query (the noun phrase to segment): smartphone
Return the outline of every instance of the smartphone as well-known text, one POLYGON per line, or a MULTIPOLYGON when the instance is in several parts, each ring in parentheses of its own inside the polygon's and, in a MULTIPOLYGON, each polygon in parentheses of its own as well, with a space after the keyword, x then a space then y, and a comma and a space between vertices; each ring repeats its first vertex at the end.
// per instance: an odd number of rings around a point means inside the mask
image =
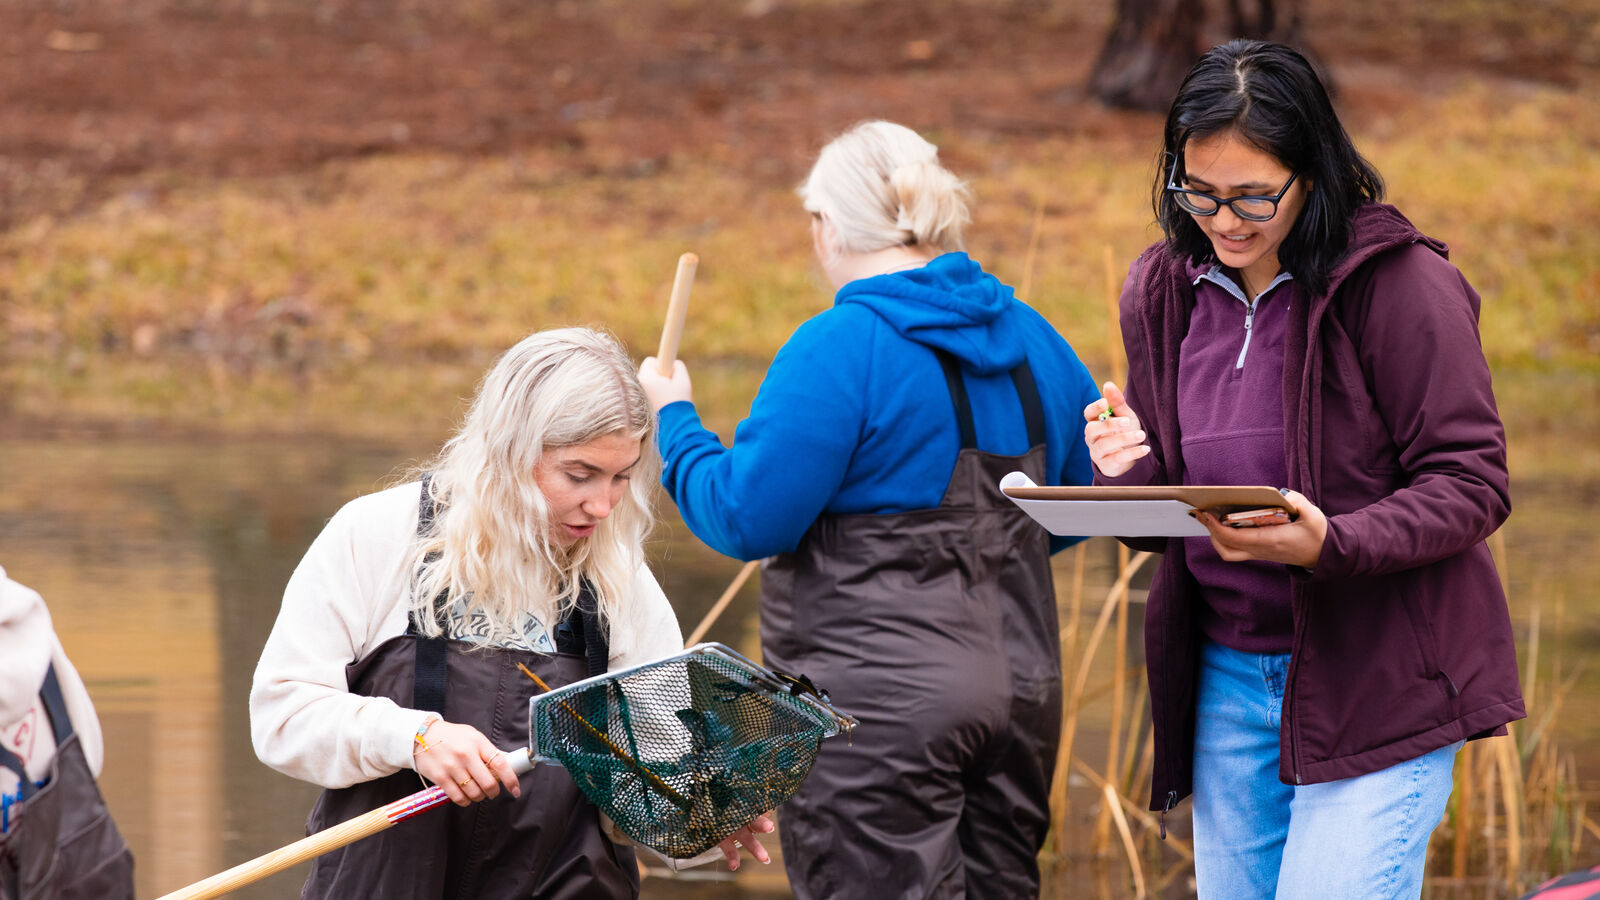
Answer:
POLYGON ((1226 514, 1219 518, 1222 524, 1235 528, 1264 526, 1286 524, 1294 520, 1291 511, 1279 507, 1239 511, 1226 514))

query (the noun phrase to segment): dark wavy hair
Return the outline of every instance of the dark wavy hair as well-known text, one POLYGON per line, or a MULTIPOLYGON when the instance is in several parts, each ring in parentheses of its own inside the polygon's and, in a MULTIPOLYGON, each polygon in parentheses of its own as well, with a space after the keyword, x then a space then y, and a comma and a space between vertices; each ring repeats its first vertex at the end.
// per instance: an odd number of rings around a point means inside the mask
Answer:
POLYGON ((1188 140, 1231 133, 1269 154, 1310 183, 1303 210, 1279 249, 1279 263, 1314 296, 1325 291, 1331 270, 1347 250, 1351 221, 1361 204, 1383 198, 1384 182, 1374 167, 1359 154, 1337 116, 1324 86, 1306 57, 1282 44, 1242 39, 1219 45, 1206 52, 1187 74, 1168 113, 1153 199, 1156 214, 1173 254, 1199 263, 1216 261, 1214 249, 1204 233, 1165 188, 1175 160, 1179 164, 1188 140))

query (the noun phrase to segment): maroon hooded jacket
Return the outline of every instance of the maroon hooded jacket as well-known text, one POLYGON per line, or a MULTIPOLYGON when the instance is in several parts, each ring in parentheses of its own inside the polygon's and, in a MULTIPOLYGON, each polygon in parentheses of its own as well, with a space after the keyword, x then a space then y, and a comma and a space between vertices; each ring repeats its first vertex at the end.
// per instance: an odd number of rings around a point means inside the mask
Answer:
MULTIPOLYGON (((1504 724, 1525 716, 1506 599, 1485 541, 1510 513, 1505 442, 1477 329, 1479 297, 1447 258, 1446 246, 1423 235, 1393 207, 1371 203, 1356 213, 1348 253, 1332 272, 1327 293, 1293 305, 1286 339, 1283 386, 1285 453, 1290 484, 1328 514, 1328 531, 1315 571, 1292 569, 1291 595, 1294 629, 1280 740, 1280 779, 1289 784, 1326 782, 1371 773, 1459 741, 1504 732, 1504 724)), ((1148 433, 1152 449, 1129 473, 1101 484, 1181 484, 1184 480, 1176 404, 1179 351, 1194 303, 1193 279, 1202 271, 1157 243, 1134 263, 1121 300, 1121 324, 1130 367, 1126 395, 1148 433)), ((1165 553, 1149 593, 1145 638, 1156 746, 1151 809, 1166 810, 1191 792, 1201 596, 1177 539, 1142 539, 1128 544, 1165 553)))

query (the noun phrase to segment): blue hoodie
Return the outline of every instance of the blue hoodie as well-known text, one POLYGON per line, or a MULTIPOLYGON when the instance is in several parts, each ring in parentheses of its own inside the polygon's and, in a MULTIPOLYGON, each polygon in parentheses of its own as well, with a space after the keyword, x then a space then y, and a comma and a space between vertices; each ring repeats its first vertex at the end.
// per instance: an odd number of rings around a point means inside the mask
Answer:
MULTIPOLYGON (((960 361, 973 412, 979 449, 1002 454, 1023 454, 1029 449, 1023 417, 1009 370, 1027 358, 1040 393, 1045 416, 1049 484, 1090 484, 1093 475, 1082 435, 1084 407, 1098 398, 1098 389, 1082 362, 1049 323, 963 253, 948 253, 919 269, 853 281, 839 290, 833 307, 805 322, 779 351, 729 449, 702 425, 693 404, 679 401, 660 410, 659 442, 664 460, 663 483, 693 533, 719 552, 746 560, 794 550, 809 527, 821 514, 883 514, 938 507, 945 492, 960 448, 954 410, 940 365, 930 347, 946 350, 960 361)), ((1057 539, 1056 550, 1072 542, 1057 539)))

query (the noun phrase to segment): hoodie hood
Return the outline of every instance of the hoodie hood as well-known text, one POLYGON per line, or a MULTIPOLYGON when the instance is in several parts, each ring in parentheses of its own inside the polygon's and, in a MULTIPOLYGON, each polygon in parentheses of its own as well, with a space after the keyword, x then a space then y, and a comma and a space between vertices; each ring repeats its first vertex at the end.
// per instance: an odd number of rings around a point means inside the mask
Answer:
POLYGON ((1421 243, 1442 257, 1448 259, 1448 248, 1443 242, 1425 235, 1391 204, 1369 203, 1359 208, 1351 220, 1351 231, 1347 252, 1330 273, 1330 294, 1352 273, 1375 255, 1393 248, 1414 243, 1421 243))
POLYGON ((846 284, 837 293, 834 305, 861 304, 885 321, 907 340, 951 353, 968 370, 985 375, 1011 370, 1026 357, 1016 317, 1004 315, 1015 303, 1014 290, 986 272, 963 252, 944 253, 919 269, 861 279, 846 284))

